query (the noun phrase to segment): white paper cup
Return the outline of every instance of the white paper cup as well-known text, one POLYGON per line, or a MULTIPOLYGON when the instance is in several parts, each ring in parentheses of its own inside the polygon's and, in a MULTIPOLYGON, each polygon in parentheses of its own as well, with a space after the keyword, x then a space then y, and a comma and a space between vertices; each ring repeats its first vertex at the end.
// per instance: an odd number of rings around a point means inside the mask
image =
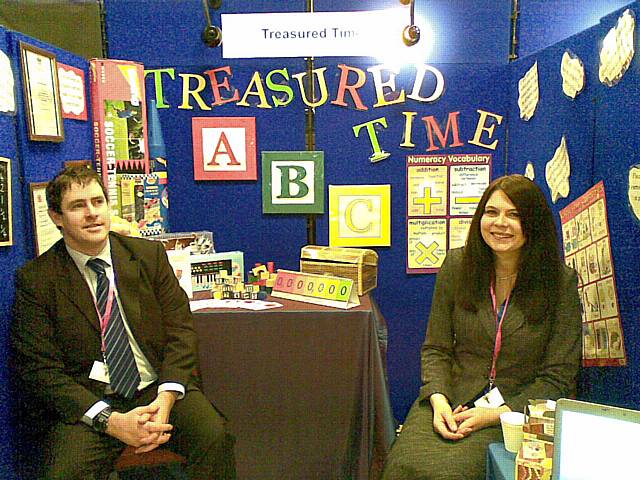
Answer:
POLYGON ((513 453, 517 453, 522 443, 523 437, 523 427, 525 420, 524 414, 520 412, 505 412, 500 415, 500 419, 502 427, 503 437, 506 450, 513 453))

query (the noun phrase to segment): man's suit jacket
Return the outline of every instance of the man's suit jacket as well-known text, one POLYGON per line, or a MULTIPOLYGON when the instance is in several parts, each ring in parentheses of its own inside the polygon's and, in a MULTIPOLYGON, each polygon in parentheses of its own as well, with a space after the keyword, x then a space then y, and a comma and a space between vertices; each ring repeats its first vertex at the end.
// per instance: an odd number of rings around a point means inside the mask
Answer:
MULTIPOLYGON (((69 423, 77 422, 88 408, 103 397, 105 384, 88 378, 94 361, 102 361, 100 324, 90 290, 61 239, 47 252, 30 262, 18 272, 13 327, 12 331, 15 367, 23 384, 36 399, 53 408, 60 420, 69 423)), ((111 252, 118 293, 132 334, 159 377, 158 382, 177 382, 189 389, 194 387, 192 376, 196 368, 197 345, 187 296, 179 285, 160 242, 126 237, 110 233, 111 252)))
MULTIPOLYGON (((556 301, 556 312, 537 324, 527 322, 520 299, 529 294, 525 285, 516 286, 511 296, 502 329, 502 347, 497 362, 496 382, 508 406, 515 411, 522 411, 528 399, 538 398, 553 399, 574 394, 581 356, 581 317, 576 272, 566 266, 561 277, 559 292, 545 292, 556 301)), ((437 277, 429 320, 426 339, 422 347, 422 386, 419 399, 424 400, 434 393, 439 392, 447 396, 453 407, 469 402, 487 386, 496 335, 496 322, 489 291, 476 313, 465 310, 455 302, 455 293, 458 282, 465 282, 465 273, 462 269, 462 249, 455 249, 448 252, 446 259, 437 277)))

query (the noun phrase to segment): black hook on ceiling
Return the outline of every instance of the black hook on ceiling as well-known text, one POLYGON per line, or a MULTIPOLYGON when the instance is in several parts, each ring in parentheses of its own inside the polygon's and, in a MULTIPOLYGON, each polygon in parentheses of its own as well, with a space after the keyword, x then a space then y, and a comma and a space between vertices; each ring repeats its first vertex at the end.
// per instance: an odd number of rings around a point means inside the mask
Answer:
POLYGON ((202 41, 208 46, 214 48, 220 46, 222 42, 222 30, 217 26, 212 24, 209 8, 219 9, 222 5, 222 0, 202 0, 207 24, 202 33, 202 41))
POLYGON ((410 24, 404 28, 402 35, 403 42, 407 46, 412 46, 418 43, 420 39, 420 31, 419 27, 415 24, 414 13, 415 4, 415 0, 400 0, 400 3, 404 5, 410 5, 410 24))

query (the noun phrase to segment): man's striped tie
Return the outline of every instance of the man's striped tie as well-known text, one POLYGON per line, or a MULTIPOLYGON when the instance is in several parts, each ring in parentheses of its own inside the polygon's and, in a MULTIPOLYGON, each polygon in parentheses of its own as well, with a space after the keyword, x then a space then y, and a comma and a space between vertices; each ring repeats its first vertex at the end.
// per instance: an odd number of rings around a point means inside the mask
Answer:
MULTIPOLYGON (((132 398, 140 382, 140 377, 124 324, 118 303, 114 293, 111 312, 107 327, 104 340, 105 344, 105 353, 111 389, 127 398, 132 398)), ((88 261, 87 266, 93 270, 97 275, 96 301, 100 314, 104 316, 108 300, 109 288, 109 280, 105 272, 106 263, 102 260, 96 258, 88 261)))

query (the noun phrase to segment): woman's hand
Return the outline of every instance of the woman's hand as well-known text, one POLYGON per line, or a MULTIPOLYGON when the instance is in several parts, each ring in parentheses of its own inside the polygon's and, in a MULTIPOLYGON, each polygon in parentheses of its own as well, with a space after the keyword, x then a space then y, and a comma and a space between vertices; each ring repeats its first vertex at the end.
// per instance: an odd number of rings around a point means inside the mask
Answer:
POLYGON ((433 429, 444 438, 450 440, 459 440, 465 437, 463 434, 459 433, 457 424, 454 415, 462 413, 466 410, 466 407, 458 406, 453 412, 447 399, 443 394, 435 393, 430 396, 430 401, 433 411, 433 429))
POLYGON ((500 423, 500 413, 511 411, 509 407, 505 405, 498 408, 492 408, 476 407, 457 412, 453 412, 453 417, 458 427, 457 431, 463 436, 467 436, 474 431, 477 431, 490 426, 496 425, 500 423))

